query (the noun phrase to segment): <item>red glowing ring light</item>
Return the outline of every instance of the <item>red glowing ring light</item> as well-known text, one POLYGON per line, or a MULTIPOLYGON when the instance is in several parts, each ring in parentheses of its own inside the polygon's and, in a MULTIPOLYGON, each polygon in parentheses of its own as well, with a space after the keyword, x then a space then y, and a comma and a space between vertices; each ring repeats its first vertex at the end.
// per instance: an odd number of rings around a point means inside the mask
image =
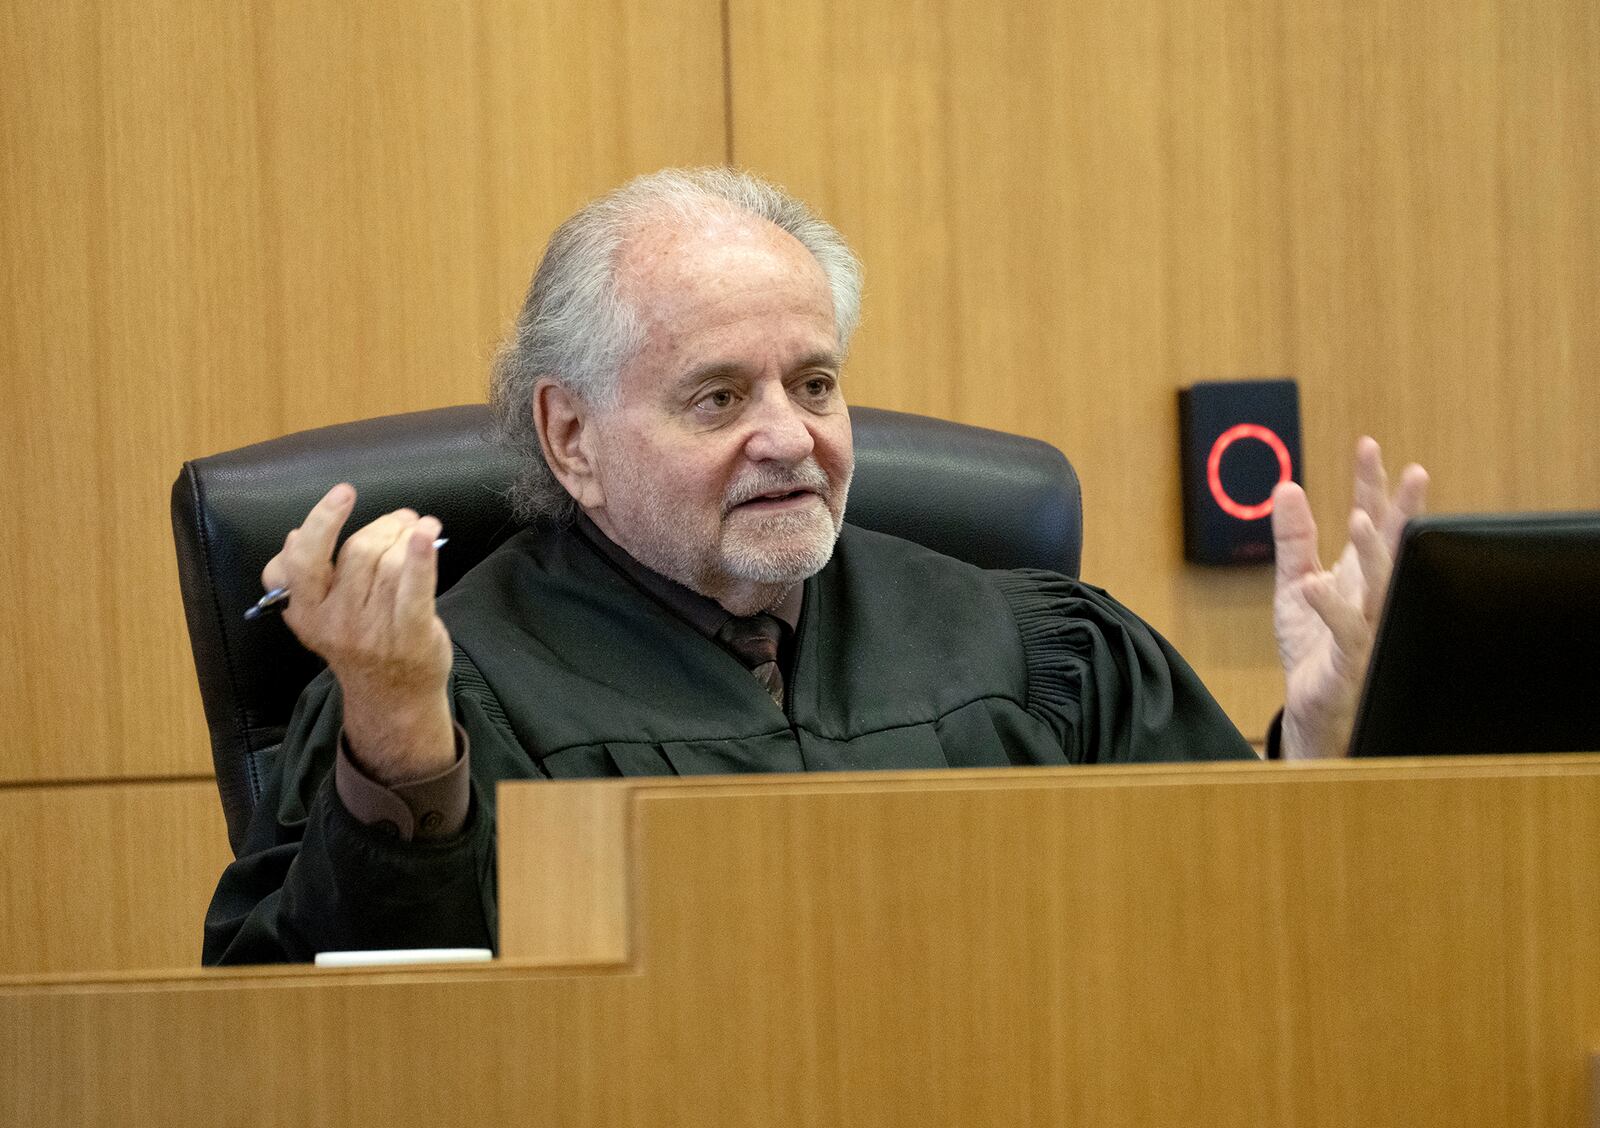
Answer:
POLYGON ((1286 446, 1279 436, 1268 428, 1257 424, 1243 423, 1231 427, 1218 436, 1208 456, 1206 473, 1208 486, 1215 501, 1224 512, 1242 521, 1252 521, 1268 516, 1273 508, 1273 496, 1255 505, 1241 505, 1227 494, 1220 479, 1220 466, 1223 455, 1227 448, 1240 439, 1251 438, 1265 443, 1276 456, 1280 471, 1278 484, 1290 481, 1292 476, 1291 460, 1286 446))

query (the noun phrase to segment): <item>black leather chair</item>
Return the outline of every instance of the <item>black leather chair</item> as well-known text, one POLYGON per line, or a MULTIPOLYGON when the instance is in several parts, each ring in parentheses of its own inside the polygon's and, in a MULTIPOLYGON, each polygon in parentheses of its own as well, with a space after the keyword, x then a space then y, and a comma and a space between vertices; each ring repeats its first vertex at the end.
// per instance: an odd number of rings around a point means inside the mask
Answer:
MULTIPOLYGON (((406 505, 441 518, 451 544, 440 556, 440 591, 515 531, 505 494, 515 471, 512 458, 488 439, 488 408, 475 405, 404 414, 306 431, 185 463, 172 491, 172 512, 183 600, 230 838, 237 851, 297 697, 323 664, 300 646, 279 619, 245 622, 243 612, 260 597, 260 569, 328 487, 341 480, 356 484, 359 502, 346 528, 350 532, 383 513, 406 505)), ((1062 453, 1040 441, 924 417, 869 408, 852 409, 857 466, 846 518, 853 524, 894 534, 984 567, 1031 567, 1077 575, 1081 544, 1081 507, 1077 476, 1062 453)))

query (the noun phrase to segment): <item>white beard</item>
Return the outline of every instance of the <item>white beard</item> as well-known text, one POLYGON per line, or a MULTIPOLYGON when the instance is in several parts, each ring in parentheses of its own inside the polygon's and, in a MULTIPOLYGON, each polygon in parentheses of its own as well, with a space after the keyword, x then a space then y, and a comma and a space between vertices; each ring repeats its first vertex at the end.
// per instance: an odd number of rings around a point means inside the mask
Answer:
POLYGON ((763 584, 792 584, 803 580, 821 570, 830 558, 840 530, 825 505, 819 503, 799 512, 780 513, 761 518, 737 518, 740 528, 726 528, 721 555, 724 568, 731 575, 746 581, 763 584))
POLYGON ((616 528, 621 546, 648 568, 715 600, 730 581, 774 588, 774 601, 793 585, 818 572, 829 562, 841 528, 850 479, 834 484, 815 461, 809 459, 791 471, 762 470, 735 482, 724 504, 716 544, 693 539, 692 526, 674 506, 660 499, 654 482, 645 479, 631 459, 621 459, 613 471, 626 493, 643 502, 626 529, 616 528), (766 514, 736 512, 737 504, 771 491, 802 487, 816 490, 818 500, 802 509, 766 514))

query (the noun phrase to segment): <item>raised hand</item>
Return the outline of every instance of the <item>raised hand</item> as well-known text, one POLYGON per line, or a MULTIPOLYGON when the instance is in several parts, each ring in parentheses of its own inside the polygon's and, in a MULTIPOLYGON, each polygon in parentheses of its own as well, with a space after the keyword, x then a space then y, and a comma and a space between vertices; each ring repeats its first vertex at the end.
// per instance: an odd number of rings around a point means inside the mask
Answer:
POLYGON ((344 733, 352 752, 365 770, 381 782, 390 784, 423 778, 448 768, 454 759, 453 729, 446 690, 451 663, 452 642, 434 607, 440 522, 405 508, 379 518, 351 535, 334 558, 334 547, 356 501, 355 488, 343 482, 329 490, 263 569, 262 580, 267 588, 288 587, 294 594, 283 614, 285 622, 306 647, 323 657, 339 682, 344 700, 344 733))
POLYGON ((1331 570, 1322 570, 1318 557, 1317 530, 1303 489, 1290 482, 1275 489, 1272 521, 1276 552, 1274 626, 1286 683, 1283 735, 1284 758, 1339 757, 1347 752, 1355 710, 1405 521, 1424 511, 1428 474, 1419 465, 1407 465, 1392 495, 1377 441, 1363 437, 1356 447, 1354 503, 1349 523, 1350 539, 1331 570))

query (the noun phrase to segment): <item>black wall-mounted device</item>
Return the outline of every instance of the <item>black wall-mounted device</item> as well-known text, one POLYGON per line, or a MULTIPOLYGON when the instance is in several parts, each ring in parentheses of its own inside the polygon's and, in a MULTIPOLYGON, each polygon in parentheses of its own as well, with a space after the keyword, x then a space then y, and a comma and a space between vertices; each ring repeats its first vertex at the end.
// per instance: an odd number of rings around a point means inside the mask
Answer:
POLYGON ((1185 558, 1194 563, 1217 565, 1253 564, 1273 559, 1270 519, 1272 490, 1282 481, 1301 482, 1301 447, 1297 385, 1293 379, 1200 382, 1179 391, 1180 440, 1185 558))

